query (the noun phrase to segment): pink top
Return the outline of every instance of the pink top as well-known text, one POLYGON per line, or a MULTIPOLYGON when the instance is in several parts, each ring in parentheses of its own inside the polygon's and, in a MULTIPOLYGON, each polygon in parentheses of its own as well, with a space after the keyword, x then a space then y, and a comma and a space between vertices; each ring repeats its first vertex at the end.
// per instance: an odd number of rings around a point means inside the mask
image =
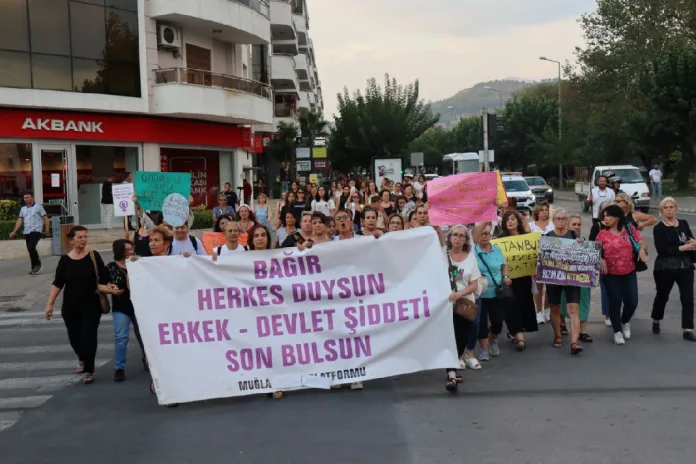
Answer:
MULTIPOLYGON (((633 259, 633 246, 629 237, 627 230, 624 228, 620 235, 615 235, 608 230, 601 230, 595 241, 603 244, 603 256, 607 266, 608 275, 626 275, 635 271, 635 263, 633 259)), ((634 240, 639 243, 643 238, 639 231, 634 228, 632 228, 634 240)))

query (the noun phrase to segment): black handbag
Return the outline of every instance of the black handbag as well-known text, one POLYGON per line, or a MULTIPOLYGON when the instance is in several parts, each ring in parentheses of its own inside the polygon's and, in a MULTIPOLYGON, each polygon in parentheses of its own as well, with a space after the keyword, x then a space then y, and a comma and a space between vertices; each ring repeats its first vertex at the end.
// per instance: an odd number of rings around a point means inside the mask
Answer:
POLYGON ((514 300, 514 293, 511 287, 504 285, 502 281, 499 285, 493 276, 490 268, 483 256, 479 255, 487 270, 491 277, 496 288, 496 297, 500 300, 514 300))
POLYGON ((639 255, 640 251, 640 247, 639 243, 634 239, 632 228, 630 224, 626 224, 627 231, 633 248, 633 257, 635 264, 635 272, 642 272, 648 270, 648 265, 640 259, 639 255))

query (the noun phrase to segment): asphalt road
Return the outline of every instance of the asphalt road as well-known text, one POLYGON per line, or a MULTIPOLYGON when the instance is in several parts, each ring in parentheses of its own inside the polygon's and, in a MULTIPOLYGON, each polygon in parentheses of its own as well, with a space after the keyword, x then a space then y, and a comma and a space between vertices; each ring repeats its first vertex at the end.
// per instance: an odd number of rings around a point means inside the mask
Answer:
MULTIPOLYGON (((138 346, 130 346, 126 382, 117 385, 111 381, 113 366, 112 326, 108 318, 101 325, 97 383, 83 387, 71 373, 75 365, 60 321, 42 323, 38 306, 21 313, 0 312, 0 464, 81 463, 207 463, 265 464, 352 463, 567 463, 650 464, 692 462, 696 407, 696 345, 681 340, 679 300, 675 290, 669 303, 661 337, 651 335, 649 314, 655 289, 650 271, 639 275, 640 304, 633 326, 634 338, 622 347, 611 345, 611 330, 604 327, 595 291, 590 332, 596 339, 580 357, 571 357, 567 346, 561 350, 551 348, 552 334, 549 325, 528 337, 528 350, 520 354, 503 344, 501 356, 489 362, 479 371, 466 370, 458 396, 444 392, 444 372, 434 371, 366 383, 364 390, 305 391, 288 394, 282 401, 261 396, 193 403, 170 409, 157 406, 155 398, 148 393, 149 376, 141 369, 138 346)), ((575 213, 576 203, 559 201, 555 204, 575 213)), ((690 215, 691 226, 696 230, 696 217, 690 215)), ((652 234, 646 230, 646 238, 652 247, 652 234)))

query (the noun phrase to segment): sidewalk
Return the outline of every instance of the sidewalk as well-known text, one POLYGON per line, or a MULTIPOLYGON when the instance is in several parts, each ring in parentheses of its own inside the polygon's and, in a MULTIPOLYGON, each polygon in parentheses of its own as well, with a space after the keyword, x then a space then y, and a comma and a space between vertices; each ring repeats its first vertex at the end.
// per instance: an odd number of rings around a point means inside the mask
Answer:
MULTIPOLYGON (((686 196, 682 197, 675 197, 675 198, 679 204, 679 210, 681 213, 692 214, 696 214, 696 197, 690 196, 686 196)), ((555 190, 555 199, 566 201, 578 201, 578 198, 574 191, 568 190, 559 190, 555 190)), ((658 211, 659 202, 652 198, 650 210, 658 211)))

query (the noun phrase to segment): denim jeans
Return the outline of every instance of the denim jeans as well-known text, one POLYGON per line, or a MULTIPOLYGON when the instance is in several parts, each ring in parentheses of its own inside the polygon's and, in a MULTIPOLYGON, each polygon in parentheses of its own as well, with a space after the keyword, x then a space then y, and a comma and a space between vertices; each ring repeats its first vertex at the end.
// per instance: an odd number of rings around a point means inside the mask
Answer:
POLYGON ((662 196, 662 182, 651 182, 652 192, 652 197, 658 200, 658 201, 661 200, 662 196))
POLYGON ((127 347, 129 342, 130 328, 130 324, 133 324, 135 335, 144 357, 145 357, 144 347, 139 330, 137 320, 121 312, 113 312, 113 320, 115 343, 115 369, 121 369, 125 370, 127 353, 127 347))
POLYGON ((604 280, 600 279, 601 306, 603 316, 610 316, 609 309, 609 302, 606 290, 604 283, 604 280))
POLYGON ((625 275, 604 275, 600 278, 603 280, 608 299, 608 306, 613 329, 615 334, 622 331, 621 324, 625 324, 629 323, 635 312, 638 302, 638 289, 636 272, 625 275))
POLYGON ((482 309, 481 305, 481 301, 480 297, 477 301, 478 311, 475 320, 470 324, 467 339, 467 343, 466 350, 472 351, 475 349, 478 338, 479 327, 481 316, 482 309))

